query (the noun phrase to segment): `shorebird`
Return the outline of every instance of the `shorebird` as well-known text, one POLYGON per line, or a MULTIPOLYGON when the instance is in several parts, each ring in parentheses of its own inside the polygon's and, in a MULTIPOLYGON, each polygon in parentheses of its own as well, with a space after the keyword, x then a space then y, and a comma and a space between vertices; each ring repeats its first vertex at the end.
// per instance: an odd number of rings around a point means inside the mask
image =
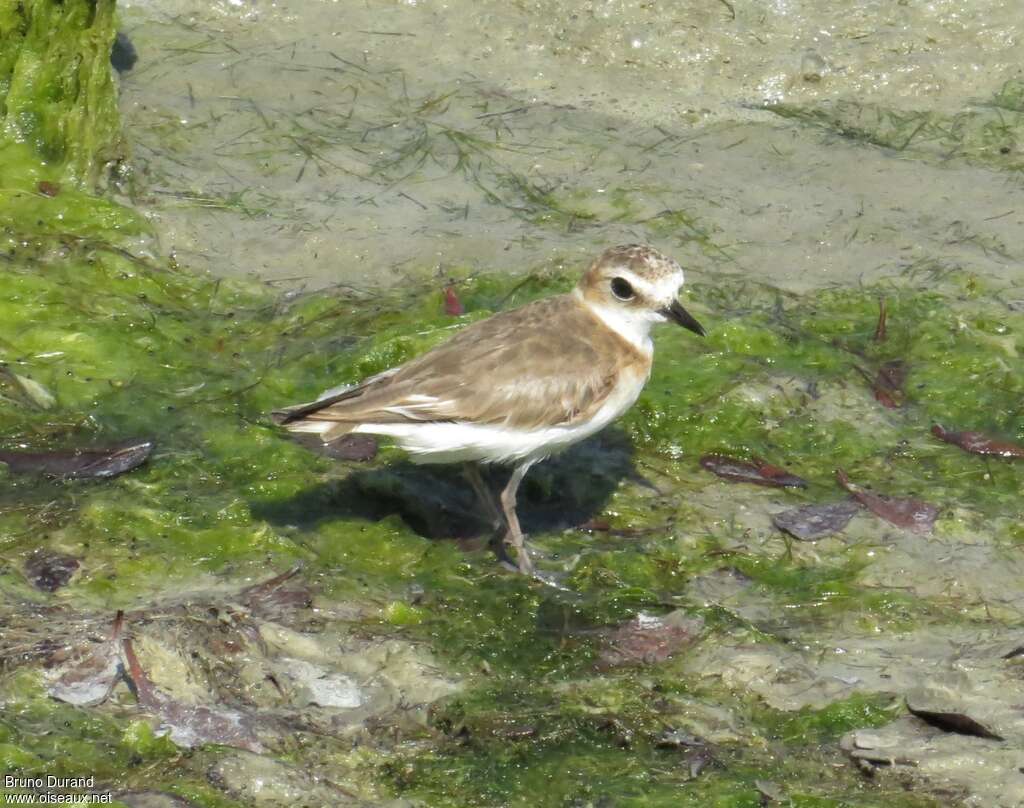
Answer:
POLYGON ((272 415, 291 432, 316 434, 326 445, 354 432, 390 437, 418 463, 464 463, 466 476, 497 531, 505 526, 504 542, 515 550, 519 571, 530 575, 532 566, 516 512, 517 491, 530 466, 598 432, 628 410, 637 399, 651 373, 653 351, 650 330, 656 323, 672 321, 702 336, 706 332, 676 299, 685 277, 679 263, 649 246, 627 245, 608 248, 590 265, 572 292, 542 299, 469 325, 446 342, 407 363, 375 375, 350 388, 330 390, 316 401, 285 408, 272 415), (514 469, 497 505, 481 474, 479 464, 508 464, 514 469))

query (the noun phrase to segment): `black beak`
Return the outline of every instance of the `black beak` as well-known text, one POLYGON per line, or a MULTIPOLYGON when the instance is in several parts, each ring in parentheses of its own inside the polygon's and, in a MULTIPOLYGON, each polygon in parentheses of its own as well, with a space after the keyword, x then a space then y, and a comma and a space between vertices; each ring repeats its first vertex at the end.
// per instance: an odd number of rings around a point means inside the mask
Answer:
POLYGON ((700 336, 705 336, 706 332, 699 322, 677 301, 673 301, 672 305, 660 310, 660 313, 670 320, 692 331, 700 336))

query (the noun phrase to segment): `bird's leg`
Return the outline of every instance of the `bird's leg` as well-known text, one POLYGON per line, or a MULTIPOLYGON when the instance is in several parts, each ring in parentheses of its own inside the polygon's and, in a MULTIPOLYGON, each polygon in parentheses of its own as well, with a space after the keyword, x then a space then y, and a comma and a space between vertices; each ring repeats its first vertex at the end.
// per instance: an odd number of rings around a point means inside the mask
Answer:
POLYGON ((502 517, 495 503, 492 492, 480 473, 479 465, 473 462, 466 462, 463 467, 463 474, 470 484, 484 509, 493 529, 497 531, 501 527, 502 517))
POLYGON ((527 461, 515 468, 508 483, 500 496, 501 503, 508 528, 504 541, 516 549, 519 571, 524 574, 532 574, 533 566, 525 546, 524 539, 516 512, 516 497, 519 486, 526 474, 532 463, 527 461))

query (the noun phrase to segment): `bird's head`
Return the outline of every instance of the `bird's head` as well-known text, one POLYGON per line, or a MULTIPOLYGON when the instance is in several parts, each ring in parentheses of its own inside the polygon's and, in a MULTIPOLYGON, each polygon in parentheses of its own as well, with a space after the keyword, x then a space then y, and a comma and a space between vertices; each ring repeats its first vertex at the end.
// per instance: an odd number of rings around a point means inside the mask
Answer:
POLYGON ((645 339, 651 325, 662 322, 672 321, 702 336, 706 333, 698 321, 678 302, 677 296, 684 282, 683 270, 676 261, 649 246, 632 244, 606 249, 591 265, 579 282, 575 293, 607 324, 626 336, 636 335, 645 339))

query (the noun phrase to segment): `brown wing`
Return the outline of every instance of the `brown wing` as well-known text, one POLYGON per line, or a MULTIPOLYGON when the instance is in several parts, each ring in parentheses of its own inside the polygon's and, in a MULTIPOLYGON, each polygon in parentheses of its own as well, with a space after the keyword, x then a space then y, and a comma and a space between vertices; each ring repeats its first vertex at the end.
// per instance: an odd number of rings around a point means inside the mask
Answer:
POLYGON ((646 361, 614 333, 598 326, 592 316, 566 295, 542 300, 467 327, 450 340, 414 360, 335 397, 284 412, 283 424, 297 420, 337 422, 341 428, 323 436, 329 439, 347 431, 342 424, 436 421, 465 422, 532 428, 567 424, 590 416, 613 390, 622 364, 646 361))

